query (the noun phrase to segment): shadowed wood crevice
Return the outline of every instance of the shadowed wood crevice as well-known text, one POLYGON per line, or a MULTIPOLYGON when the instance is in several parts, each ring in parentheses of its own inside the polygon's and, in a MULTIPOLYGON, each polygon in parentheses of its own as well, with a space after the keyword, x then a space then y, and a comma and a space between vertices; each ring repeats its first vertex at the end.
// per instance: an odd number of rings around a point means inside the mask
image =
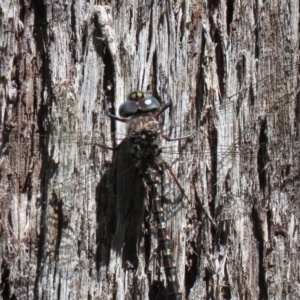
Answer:
POLYGON ((266 176, 266 169, 268 161, 267 147, 268 141, 266 134, 267 126, 267 121, 263 120, 261 125, 259 137, 260 146, 258 152, 258 156, 257 167, 258 165, 259 182, 261 191, 264 192, 267 185, 268 185, 268 181, 266 176))
POLYGON ((253 233, 256 240, 258 251, 259 269, 258 279, 259 289, 259 299, 268 299, 267 294, 267 285, 265 279, 265 272, 264 263, 263 259, 266 253, 263 252, 267 252, 266 251, 264 243, 264 239, 262 229, 263 224, 260 219, 261 217, 258 211, 257 210, 257 205, 255 205, 252 210, 252 215, 251 213, 253 224, 253 233))

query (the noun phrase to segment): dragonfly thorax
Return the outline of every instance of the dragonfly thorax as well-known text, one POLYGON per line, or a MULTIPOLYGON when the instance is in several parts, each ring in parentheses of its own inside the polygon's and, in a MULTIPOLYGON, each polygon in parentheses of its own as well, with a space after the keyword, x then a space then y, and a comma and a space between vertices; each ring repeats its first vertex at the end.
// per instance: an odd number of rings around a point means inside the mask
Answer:
POLYGON ((137 159, 144 159, 158 156, 161 152, 161 146, 160 148, 161 138, 161 131, 159 126, 159 122, 157 121, 155 117, 147 115, 139 115, 130 120, 127 131, 131 144, 131 152, 133 156, 137 159))

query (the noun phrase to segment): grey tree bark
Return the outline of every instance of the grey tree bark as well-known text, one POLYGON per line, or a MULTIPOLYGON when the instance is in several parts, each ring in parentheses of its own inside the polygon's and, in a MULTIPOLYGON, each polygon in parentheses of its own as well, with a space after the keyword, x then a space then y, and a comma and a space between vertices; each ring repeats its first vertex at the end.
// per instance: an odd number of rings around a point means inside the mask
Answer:
POLYGON ((193 139, 165 145, 164 156, 186 192, 184 198, 173 179, 165 173, 163 187, 167 224, 184 299, 300 299, 299 264, 299 119, 299 1, 288 0, 244 1, 101 1, 49 1, 39 0, 27 1, 3 0, 0 4, 0 36, 1 158, 0 162, 1 244, 1 295, 3 299, 167 299, 165 280, 148 193, 137 173, 125 147, 116 153, 94 144, 115 145, 124 138, 125 126, 106 117, 103 103, 105 93, 114 112, 133 90, 146 90, 164 103, 172 99, 172 109, 163 116, 163 131, 177 137, 193 132, 193 139))

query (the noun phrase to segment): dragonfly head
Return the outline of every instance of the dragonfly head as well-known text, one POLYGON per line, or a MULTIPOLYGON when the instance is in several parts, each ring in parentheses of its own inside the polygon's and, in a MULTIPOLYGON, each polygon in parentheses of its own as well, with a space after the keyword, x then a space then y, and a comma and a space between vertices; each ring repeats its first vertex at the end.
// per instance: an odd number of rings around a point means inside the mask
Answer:
POLYGON ((137 91, 130 94, 129 99, 124 102, 123 102, 119 108, 119 114, 120 116, 125 118, 140 114, 149 113, 155 113, 159 111, 160 109, 160 105, 157 99, 152 96, 148 95, 144 92, 137 91))

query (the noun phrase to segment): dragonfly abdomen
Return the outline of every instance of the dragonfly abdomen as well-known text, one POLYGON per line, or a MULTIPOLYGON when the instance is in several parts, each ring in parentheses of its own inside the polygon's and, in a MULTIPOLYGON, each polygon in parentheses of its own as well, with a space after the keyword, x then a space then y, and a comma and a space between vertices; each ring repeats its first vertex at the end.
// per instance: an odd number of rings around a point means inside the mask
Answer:
POLYGON ((163 261, 167 282, 169 297, 172 297, 172 299, 181 300, 182 296, 177 276, 176 265, 172 253, 171 255, 170 239, 167 233, 165 216, 162 205, 162 195, 158 186, 161 182, 161 177, 162 173, 156 164, 154 162, 153 164, 149 163, 144 173, 144 178, 147 185, 151 191, 153 211, 156 220, 157 226, 157 236, 163 258, 163 261))

